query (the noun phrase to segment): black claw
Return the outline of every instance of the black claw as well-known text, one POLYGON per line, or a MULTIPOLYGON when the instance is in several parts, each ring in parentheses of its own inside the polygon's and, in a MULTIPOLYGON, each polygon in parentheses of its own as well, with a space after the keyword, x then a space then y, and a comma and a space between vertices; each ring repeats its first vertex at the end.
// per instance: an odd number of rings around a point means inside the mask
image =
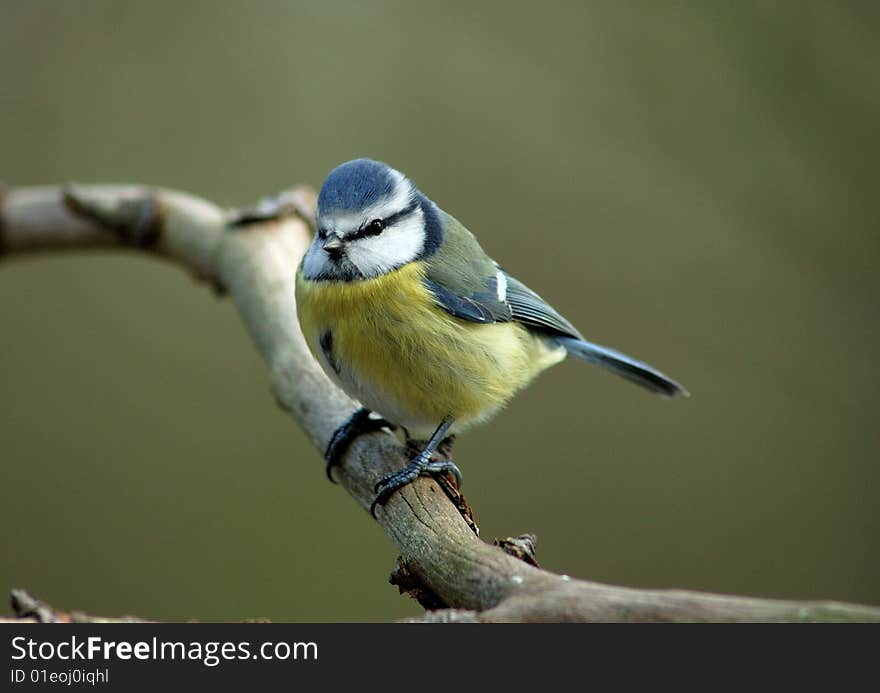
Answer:
POLYGON ((456 486, 460 488, 462 485, 462 475, 460 470, 452 461, 447 459, 448 460, 433 461, 426 467, 425 472, 433 475, 440 474, 451 474, 455 481, 456 486))
POLYGON ((395 426, 383 418, 371 418, 370 411, 362 407, 354 412, 347 421, 338 427, 332 436, 327 446, 324 456, 326 464, 325 470, 328 478, 331 482, 336 483, 332 476, 332 470, 341 463, 343 455, 354 440, 361 435, 374 432, 384 428, 395 430, 395 426))
POLYGON ((457 486, 461 486, 461 473, 457 466, 450 460, 432 460, 420 454, 401 470, 386 475, 380 478, 373 489, 377 495, 371 505, 370 511, 372 516, 376 517, 375 511, 377 506, 383 506, 395 492, 408 485, 420 476, 450 473, 454 477, 457 486))
MULTIPOLYGON (((371 514, 375 519, 375 510, 378 505, 384 505, 394 492, 407 485, 422 474, 433 474, 445 472, 450 472, 455 475, 456 480, 460 482, 461 475, 456 466, 449 460, 432 461, 432 455, 443 441, 453 424, 453 419, 447 416, 440 423, 421 451, 401 470, 384 476, 378 481, 374 489, 377 495, 370 507, 371 514)), ((415 443, 408 440, 408 447, 412 447, 415 443)))

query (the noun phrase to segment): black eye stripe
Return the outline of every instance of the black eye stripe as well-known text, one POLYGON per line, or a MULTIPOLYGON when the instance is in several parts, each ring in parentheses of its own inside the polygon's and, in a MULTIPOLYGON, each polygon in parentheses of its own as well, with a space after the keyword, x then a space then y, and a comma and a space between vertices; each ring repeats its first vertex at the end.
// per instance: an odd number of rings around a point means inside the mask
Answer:
POLYGON ((353 241, 377 235, 384 229, 384 224, 380 229, 375 229, 372 225, 372 221, 353 232, 348 234, 344 237, 346 241, 353 241))
POLYGON ((414 213, 419 207, 419 200, 413 200, 405 208, 394 214, 379 220, 372 219, 355 231, 345 236, 346 241, 352 241, 373 236, 378 235, 386 228, 404 219, 414 213), (381 228, 372 226, 375 221, 380 221, 382 224, 381 228))
POLYGON ((419 206, 418 200, 412 200, 404 209, 384 219, 386 228, 387 227, 413 214, 419 206))

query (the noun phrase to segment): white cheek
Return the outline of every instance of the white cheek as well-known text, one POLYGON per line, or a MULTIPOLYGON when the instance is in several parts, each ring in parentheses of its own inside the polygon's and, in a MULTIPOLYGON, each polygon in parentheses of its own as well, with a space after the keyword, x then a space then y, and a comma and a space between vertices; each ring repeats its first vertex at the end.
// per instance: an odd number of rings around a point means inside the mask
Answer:
POLYGON ((406 264, 417 258, 423 249, 425 237, 421 211, 407 219, 389 228, 378 236, 361 239, 350 244, 347 254, 350 260, 365 277, 377 276, 406 264))

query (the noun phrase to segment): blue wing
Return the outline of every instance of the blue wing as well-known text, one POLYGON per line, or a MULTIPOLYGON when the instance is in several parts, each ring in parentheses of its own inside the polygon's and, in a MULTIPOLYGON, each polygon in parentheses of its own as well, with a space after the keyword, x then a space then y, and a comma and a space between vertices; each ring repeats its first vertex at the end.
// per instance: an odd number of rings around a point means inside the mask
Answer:
POLYGON ((430 290, 438 304, 449 313, 458 318, 472 322, 485 324, 510 321, 512 317, 510 306, 505 302, 497 300, 497 293, 492 283, 487 282, 483 290, 471 293, 462 293, 454 291, 433 280, 425 278, 424 282, 426 287, 430 290))
POLYGON ((486 323, 517 321, 533 329, 555 335, 583 339, 574 326, 531 289, 501 269, 497 269, 496 273, 486 278, 475 291, 457 291, 429 278, 425 279, 425 284, 441 307, 455 317, 477 323, 486 323))
POLYGON ((583 339, 583 337, 573 325, 538 295, 521 282, 504 272, 507 284, 506 291, 506 299, 511 311, 514 320, 529 326, 535 329, 557 335, 583 339))
POLYGON ((563 347, 569 354, 598 365, 652 392, 669 397, 679 394, 688 395, 687 391, 678 383, 647 364, 612 349, 586 341, 574 326, 538 295, 517 279, 498 269, 495 275, 488 278, 477 291, 466 292, 453 290, 433 280, 426 279, 425 284, 442 308, 457 318, 480 324, 516 321, 563 347))

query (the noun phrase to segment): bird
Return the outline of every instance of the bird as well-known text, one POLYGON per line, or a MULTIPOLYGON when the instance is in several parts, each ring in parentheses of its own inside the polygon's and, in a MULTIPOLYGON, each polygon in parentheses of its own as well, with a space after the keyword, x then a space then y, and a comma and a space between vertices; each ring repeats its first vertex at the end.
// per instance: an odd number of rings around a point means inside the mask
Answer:
POLYGON ((688 394, 683 386, 651 366, 615 350, 587 341, 568 319, 489 256, 467 228, 428 197, 403 173, 380 161, 362 158, 340 164, 327 175, 317 198, 315 235, 297 270, 295 288, 298 320, 310 351, 332 381, 362 406, 333 433, 324 455, 329 479, 350 444, 360 435, 383 428, 402 428, 416 453, 404 468, 381 477, 375 485, 375 497, 370 510, 373 515, 399 490, 423 474, 451 474, 460 486, 461 473, 451 458, 433 459, 438 450, 447 449, 456 434, 488 420, 541 372, 571 356, 602 367, 665 398, 688 394))

